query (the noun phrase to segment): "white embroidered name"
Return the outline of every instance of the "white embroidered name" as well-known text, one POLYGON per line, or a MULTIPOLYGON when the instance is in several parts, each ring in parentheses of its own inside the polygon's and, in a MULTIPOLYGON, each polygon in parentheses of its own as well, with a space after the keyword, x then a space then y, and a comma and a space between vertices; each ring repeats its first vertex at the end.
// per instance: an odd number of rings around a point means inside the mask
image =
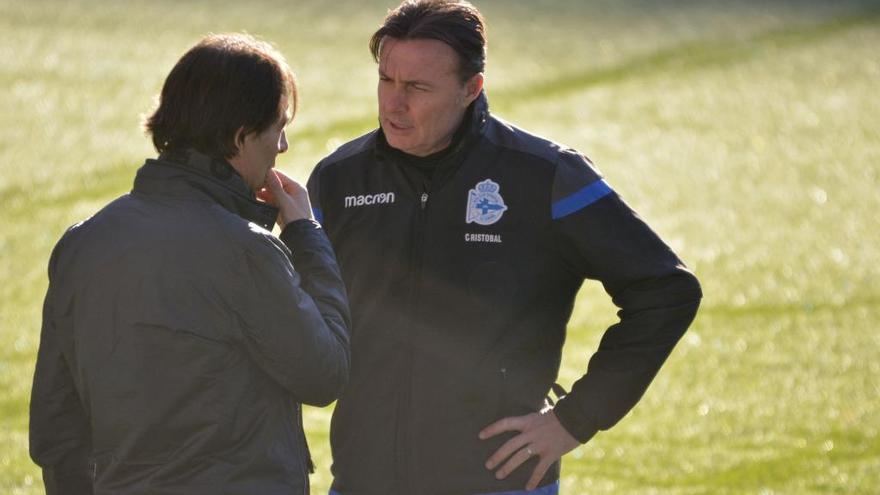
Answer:
POLYGON ((502 238, 500 234, 469 233, 465 233, 465 241, 468 242, 502 243, 502 238))
POLYGON ((395 203, 395 192, 386 192, 384 193, 380 193, 369 195, 346 196, 344 199, 344 206, 345 208, 370 205, 395 203))

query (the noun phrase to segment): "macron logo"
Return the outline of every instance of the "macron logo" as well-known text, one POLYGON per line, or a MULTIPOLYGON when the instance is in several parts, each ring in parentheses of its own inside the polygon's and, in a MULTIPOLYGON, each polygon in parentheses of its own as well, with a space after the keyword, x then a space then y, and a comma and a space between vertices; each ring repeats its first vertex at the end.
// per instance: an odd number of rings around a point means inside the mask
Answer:
POLYGON ((344 208, 364 206, 366 205, 389 204, 395 202, 395 192, 386 192, 382 193, 352 196, 346 196, 344 199, 344 208))

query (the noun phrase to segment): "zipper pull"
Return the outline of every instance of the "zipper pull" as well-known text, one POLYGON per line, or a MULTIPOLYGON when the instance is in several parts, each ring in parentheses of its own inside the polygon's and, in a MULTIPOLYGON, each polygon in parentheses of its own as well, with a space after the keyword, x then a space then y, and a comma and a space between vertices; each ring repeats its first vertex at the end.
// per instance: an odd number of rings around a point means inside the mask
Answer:
POLYGON ((421 208, 422 209, 424 210, 426 208, 426 204, 428 200, 429 196, 427 192, 423 192, 420 198, 421 208))

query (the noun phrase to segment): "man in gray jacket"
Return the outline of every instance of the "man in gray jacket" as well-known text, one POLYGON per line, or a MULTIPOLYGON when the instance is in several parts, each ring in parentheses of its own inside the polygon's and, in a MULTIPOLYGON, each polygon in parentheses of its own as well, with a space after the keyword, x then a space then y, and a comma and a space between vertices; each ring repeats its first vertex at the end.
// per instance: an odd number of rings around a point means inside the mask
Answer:
POLYGON ((311 463, 302 427, 300 404, 326 405, 338 396, 349 375, 349 316, 344 286, 328 239, 312 217, 307 193, 300 185, 272 170, 277 154, 288 149, 284 129, 296 108, 296 82, 285 60, 270 45, 240 34, 207 36, 180 59, 165 81, 159 107, 145 124, 161 156, 146 161, 135 177, 133 190, 66 232, 53 251, 31 402, 30 453, 42 468, 47 494, 276 494, 307 493, 311 463), (280 239, 269 232, 276 220, 281 230, 280 239))

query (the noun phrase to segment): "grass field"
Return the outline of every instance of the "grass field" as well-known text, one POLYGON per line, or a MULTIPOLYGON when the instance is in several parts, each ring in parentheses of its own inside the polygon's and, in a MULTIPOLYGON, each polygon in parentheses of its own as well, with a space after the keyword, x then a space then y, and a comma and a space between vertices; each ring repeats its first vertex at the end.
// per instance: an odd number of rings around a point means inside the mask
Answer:
MULTIPOLYGON (((578 148, 593 158, 610 182, 674 247, 701 279, 706 296, 698 318, 638 407, 617 426, 571 453, 564 461, 562 486, 566 495, 620 493, 685 494, 880 493, 880 195, 880 7, 869 1, 528 1, 476 0, 489 21, 488 93, 494 112, 530 130, 578 148)), ((303 180, 324 153, 375 125, 375 68, 365 44, 392 1, 297 2, 265 1, 231 3, 220 8, 216 2, 0 1, 0 314, 0 494, 42 494, 40 473, 27 456, 27 412, 49 251, 65 228, 129 189, 135 169, 154 152, 139 128, 139 116, 149 110, 167 72, 183 52, 206 32, 247 31, 277 43, 299 75, 303 103, 289 133, 291 152, 279 158, 280 167, 303 180)), ((567 386, 581 374, 604 328, 614 320, 614 309, 598 285, 586 284, 571 323, 560 380, 567 386)), ((315 493, 325 493, 329 483, 328 410, 307 409, 306 425, 319 469, 312 479, 315 493)))

